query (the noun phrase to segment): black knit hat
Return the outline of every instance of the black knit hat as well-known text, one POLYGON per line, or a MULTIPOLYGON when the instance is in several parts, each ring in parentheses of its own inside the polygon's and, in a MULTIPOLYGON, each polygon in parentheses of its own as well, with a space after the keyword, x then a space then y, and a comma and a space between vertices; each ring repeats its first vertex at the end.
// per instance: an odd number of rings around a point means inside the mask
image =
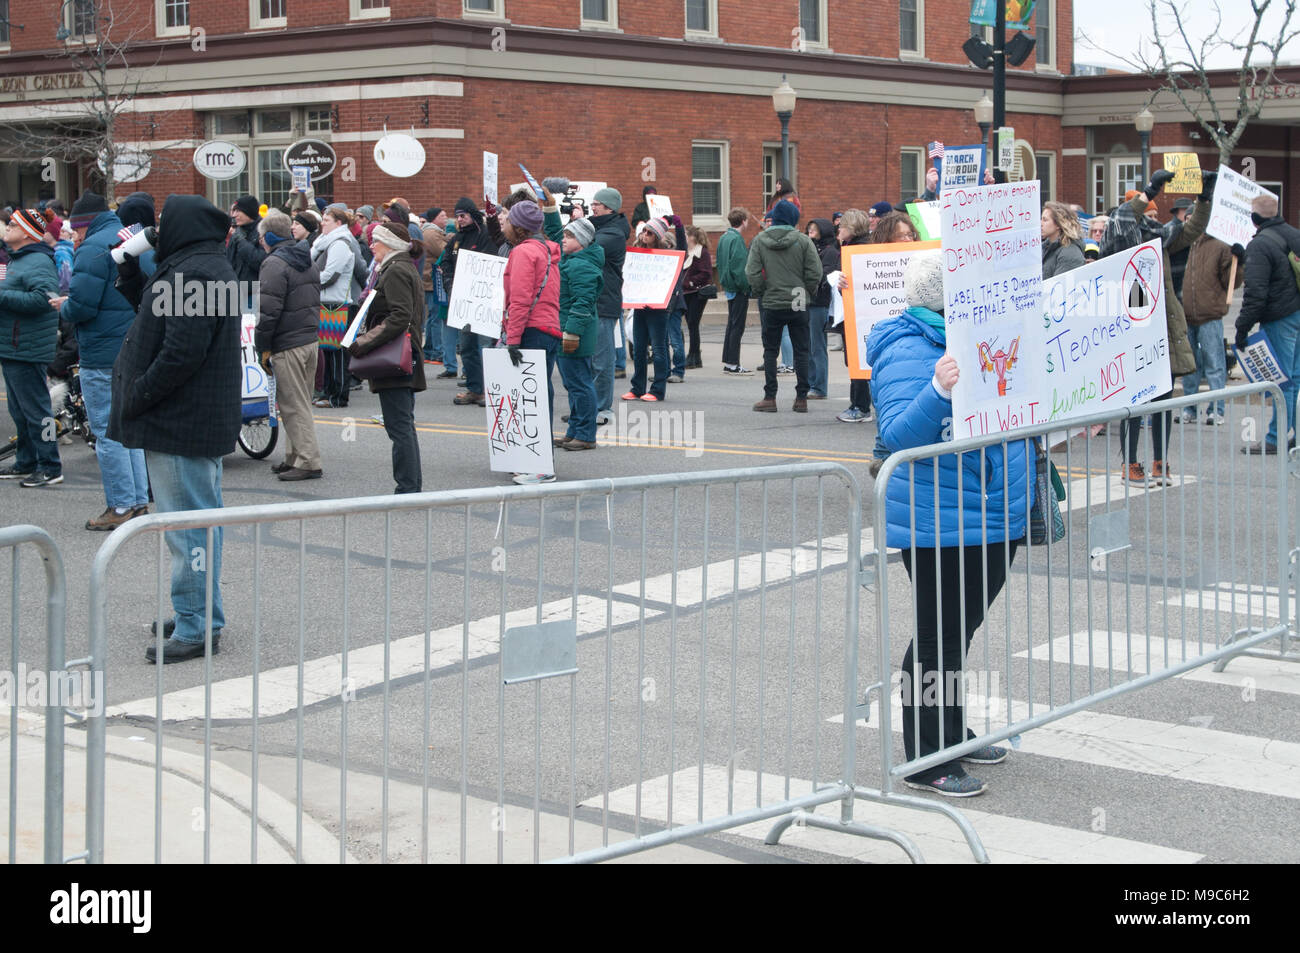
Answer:
POLYGON ((260 218, 258 200, 254 196, 245 194, 239 197, 234 203, 234 208, 239 211, 243 212, 246 216, 255 221, 260 218))
POLYGON ((457 213, 465 212, 471 214, 476 213, 479 211, 473 200, 467 197, 462 197, 456 203, 453 210, 457 213))

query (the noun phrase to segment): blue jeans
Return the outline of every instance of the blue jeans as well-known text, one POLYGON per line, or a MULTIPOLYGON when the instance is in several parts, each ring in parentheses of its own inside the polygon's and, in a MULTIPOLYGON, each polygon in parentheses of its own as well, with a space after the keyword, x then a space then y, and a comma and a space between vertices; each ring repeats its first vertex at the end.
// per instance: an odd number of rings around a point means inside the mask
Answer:
MULTIPOLYGON (((1197 370, 1182 377, 1184 395, 1191 396, 1197 393, 1202 379, 1206 380, 1212 392, 1226 387, 1227 374, 1222 319, 1215 319, 1200 325, 1188 325, 1188 336, 1195 356, 1197 370)), ((1225 402, 1220 399, 1212 409, 1220 415, 1225 413, 1225 402)), ((1197 407, 1193 405, 1189 408, 1195 413, 1197 407)))
POLYGON ((442 361, 443 344, 440 315, 435 292, 430 291, 425 293, 427 318, 424 336, 423 352, 425 360, 442 361))
POLYGON ((685 309, 679 309, 670 313, 667 319, 667 334, 670 350, 670 375, 685 376, 686 355, 682 324, 682 320, 685 314, 685 309))
POLYGON ((21 472, 42 472, 57 475, 62 473, 56 433, 54 429, 50 396, 46 381, 44 364, 6 359, 0 362, 3 370, 8 409, 17 432, 17 448, 13 466, 21 472))
POLYGON ((542 350, 546 352, 547 414, 543 433, 547 436, 553 436, 554 404, 555 388, 552 380, 557 357, 560 352, 561 338, 551 335, 536 328, 528 327, 521 334, 520 348, 542 350))
POLYGON ((493 347, 496 343, 490 337, 477 335, 467 328, 459 330, 459 343, 467 392, 478 394, 484 393, 484 386, 481 349, 493 347))
POLYGON ((444 371, 456 372, 458 368, 457 357, 460 330, 446 325, 446 308, 439 308, 439 319, 441 330, 444 371))
MULTIPOLYGON (((810 307, 809 318, 810 350, 809 357, 809 391, 825 396, 828 392, 828 357, 826 337, 826 324, 828 317, 828 307, 815 307, 810 307)), ((783 346, 788 339, 788 327, 783 336, 783 346)))
POLYGON ((667 326, 667 311, 660 309, 637 309, 633 319, 633 348, 634 372, 630 381, 630 391, 639 397, 647 392, 647 351, 652 345, 655 376, 648 391, 660 400, 665 399, 667 378, 669 374, 667 326))
POLYGON ((615 349, 615 358, 614 369, 618 371, 626 371, 627 348, 630 341, 625 320, 621 310, 617 320, 621 333, 620 337, 623 344, 615 349))
POLYGON ((85 406, 91 429, 96 438, 95 451, 98 460, 107 506, 121 510, 148 504, 148 481, 144 451, 139 449, 128 449, 105 435, 111 408, 111 369, 96 369, 81 367, 79 377, 85 406))
POLYGON ((565 437, 594 443, 596 437, 596 390, 591 357, 576 357, 566 356, 561 353, 557 360, 561 378, 568 392, 570 407, 570 416, 565 437))
MULTIPOLYGON (((1300 310, 1286 317, 1260 325, 1270 345, 1276 354, 1282 371, 1288 375, 1288 381, 1281 386, 1284 400, 1288 435, 1294 433, 1296 425, 1296 402, 1300 381, 1300 310)), ((1275 406, 1266 441, 1280 447, 1286 446, 1286 441, 1279 440, 1277 432, 1278 412, 1275 406)))
POLYGON ((596 348, 591 360, 595 383, 597 406, 597 412, 612 412, 614 373, 616 365, 615 330, 618 323, 617 319, 600 317, 598 321, 598 330, 596 348))
MULTIPOLYGON (((212 553, 207 553, 207 529, 197 529, 165 532, 166 542, 171 554, 171 595, 176 624, 172 638, 182 642, 204 642, 206 623, 206 597, 207 571, 212 571, 212 629, 214 633, 223 629, 225 622, 220 591, 222 531, 219 527, 212 530, 212 553)), ((150 451, 144 452, 158 513, 222 508, 222 457, 187 457, 150 451)))

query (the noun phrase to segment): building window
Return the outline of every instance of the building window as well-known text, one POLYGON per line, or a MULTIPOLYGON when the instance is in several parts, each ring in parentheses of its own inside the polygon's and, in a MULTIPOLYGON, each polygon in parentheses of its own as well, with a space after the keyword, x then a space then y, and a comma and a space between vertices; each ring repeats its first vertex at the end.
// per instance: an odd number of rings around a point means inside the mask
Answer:
POLYGON ((350 0, 350 19, 384 18, 391 15, 389 0, 350 0))
POLYGON ((287 26, 286 0, 250 0, 250 26, 254 28, 270 28, 287 26))
POLYGON ((922 168, 926 152, 922 149, 904 148, 901 152, 901 194, 904 202, 915 201, 921 193, 921 187, 923 173, 922 168))
POLYGON ((74 41, 84 41, 95 37, 97 19, 96 0, 71 0, 64 6, 65 20, 64 24, 68 34, 67 39, 74 41))
POLYGON ((307 132, 328 132, 332 130, 331 114, 329 110, 323 110, 309 109, 306 113, 306 119, 305 128, 307 132))
POLYGON ((463 0, 463 11, 465 15, 498 18, 504 18, 504 0, 463 0))
MULTIPOLYGON (((214 188, 213 203, 219 209, 228 210, 241 195, 249 194, 249 172, 247 167, 238 177, 226 180, 212 182, 214 188)), ((247 161, 247 153, 244 157, 247 161)))
POLYGON ((982 40, 986 43, 992 46, 993 42, 993 27, 974 23, 971 23, 971 36, 982 40))
POLYGON ((1037 152, 1035 156, 1035 166, 1038 179, 1040 183, 1040 197, 1043 202, 1056 200, 1055 187, 1055 152, 1037 152))
POLYGON ((1108 206, 1106 205, 1105 178, 1105 163, 1099 160, 1092 163, 1093 177, 1092 200, 1092 214, 1103 214, 1108 206))
MULTIPOLYGON (((276 207, 287 201, 293 179, 282 163, 285 150, 305 133, 317 135, 326 140, 331 129, 331 112, 329 106, 318 104, 312 106, 261 110, 246 110, 212 113, 206 116, 208 137, 228 140, 243 149, 249 164, 244 173, 235 179, 211 182, 209 186, 210 198, 219 208, 227 209, 240 194, 252 194, 270 207, 276 207)), ((332 195, 332 175, 313 183, 314 190, 322 197, 332 195)))
POLYGON ((717 37, 717 0, 686 0, 686 36, 696 36, 717 37))
POLYGON ((828 44, 826 25, 827 10, 826 0, 800 0, 799 6, 800 26, 804 43, 808 46, 825 48, 828 44))
POLYGON ((188 35, 190 24, 190 0, 156 0, 156 35, 161 36, 188 35))
POLYGON ((900 0, 900 53, 920 56, 924 54, 924 0, 900 0))
POLYGON ((292 129, 292 111, 288 109, 281 110, 265 111, 257 113, 257 131, 262 134, 269 133, 290 133, 292 129))
POLYGON ((617 27, 617 0, 581 0, 581 20, 583 26, 594 26, 612 28, 617 27))
POLYGON ((1054 38, 1055 17, 1054 0, 1040 0, 1035 8, 1036 28, 1036 37, 1035 52, 1037 64, 1041 67, 1048 69, 1054 69, 1056 64, 1054 38))
POLYGON ((9 12, 9 0, 0 0, 0 46, 8 47, 10 43, 9 12))
POLYGON ((292 184, 292 178, 290 172, 284 168, 284 148, 257 149, 257 184, 256 195, 262 203, 271 208, 275 208, 287 202, 292 184))
MULTIPOLYGON (((781 174, 781 148, 779 144, 771 143, 765 143, 763 149, 763 191, 765 208, 770 207, 776 188, 776 180, 781 174)), ((798 173, 798 159, 797 144, 790 143, 790 182, 796 186, 797 193, 798 173)))
POLYGON ((727 156, 728 144, 724 142, 693 142, 692 147, 692 212, 696 225, 709 224, 715 220, 719 224, 729 207, 727 172, 728 166, 727 156))

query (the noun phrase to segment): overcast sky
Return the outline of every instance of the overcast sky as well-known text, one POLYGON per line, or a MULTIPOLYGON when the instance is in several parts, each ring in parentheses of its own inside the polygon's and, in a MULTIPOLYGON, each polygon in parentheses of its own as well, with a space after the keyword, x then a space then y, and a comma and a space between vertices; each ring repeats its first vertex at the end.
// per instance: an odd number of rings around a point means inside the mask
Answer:
MULTIPOLYGON (((1077 62, 1131 69, 1122 59, 1136 57, 1141 42, 1151 49, 1150 0, 1073 0, 1074 20, 1076 33, 1075 58, 1077 62)), ((1217 5, 1222 15, 1221 38, 1246 37, 1255 18, 1248 0, 1175 0, 1183 15, 1184 27, 1197 46, 1214 31, 1217 5)), ((1285 0, 1272 0, 1259 36, 1275 40, 1285 7, 1285 0)), ((1163 14, 1161 19, 1172 56, 1186 56, 1186 46, 1179 43, 1165 0, 1155 0, 1163 14)), ((1209 68, 1236 68, 1241 66, 1242 53, 1222 47, 1211 54, 1206 64, 1209 68)), ((1300 63, 1300 37, 1291 41, 1284 50, 1281 62, 1300 63)), ((1292 18, 1288 33, 1300 27, 1300 11, 1292 18)))

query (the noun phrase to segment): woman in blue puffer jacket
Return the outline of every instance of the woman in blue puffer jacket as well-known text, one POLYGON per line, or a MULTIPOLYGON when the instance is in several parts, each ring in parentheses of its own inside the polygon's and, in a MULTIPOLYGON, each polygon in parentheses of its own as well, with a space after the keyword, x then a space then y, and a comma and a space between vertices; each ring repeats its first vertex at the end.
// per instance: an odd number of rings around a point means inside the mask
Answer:
MULTIPOLYGON (((1006 568, 1025 534, 1031 494, 1025 441, 937 458, 938 497, 936 510, 936 467, 930 460, 899 466, 886 487, 886 545, 898 549, 913 585, 917 617, 917 637, 905 654, 902 666, 903 733, 906 757, 910 761, 976 737, 965 728, 962 658, 988 607, 1006 582, 1006 568), (964 617, 958 597, 964 592, 964 617)), ((958 378, 957 360, 947 354, 941 255, 936 251, 914 255, 903 274, 908 307, 901 315, 877 323, 866 344, 881 438, 891 452, 951 440, 952 389, 958 378)), ((906 778, 908 785, 959 798, 983 794, 985 784, 965 773, 960 761, 990 765, 1006 758, 1007 749, 991 745, 906 778)))

